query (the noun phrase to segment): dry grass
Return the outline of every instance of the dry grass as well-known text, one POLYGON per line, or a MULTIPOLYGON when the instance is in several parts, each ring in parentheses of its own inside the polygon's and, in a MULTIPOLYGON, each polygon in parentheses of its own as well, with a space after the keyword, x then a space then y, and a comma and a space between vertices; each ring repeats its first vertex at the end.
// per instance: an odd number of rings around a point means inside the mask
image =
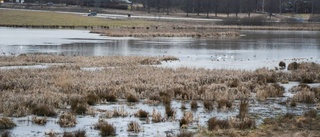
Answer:
POLYGON ((131 121, 128 125, 128 127, 127 131, 138 133, 138 132, 142 131, 141 127, 138 122, 131 121))
POLYGON ((16 126, 16 124, 10 119, 5 117, 1 117, 3 118, 0 118, 0 129, 10 129, 16 126))
POLYGON ((69 132, 64 132, 62 137, 86 137, 86 131, 84 130, 75 130, 77 131, 69 132))
POLYGON ((70 113, 64 113, 62 114, 61 114, 57 123, 61 126, 59 127, 75 127, 77 123, 76 118, 76 116, 74 114, 70 113))
POLYGON ((112 125, 108 123, 103 120, 99 119, 98 123, 95 124, 94 129, 99 130, 100 130, 100 135, 103 136, 115 136, 116 134, 116 128, 112 125))
POLYGON ((47 118, 46 117, 40 118, 33 116, 32 119, 32 123, 35 123, 39 125, 45 125, 47 122, 47 118))
POLYGON ((39 26, 47 26, 45 25, 54 26, 76 26, 74 27, 83 26, 107 26, 111 27, 128 26, 148 26, 154 24, 150 21, 136 20, 129 20, 131 21, 123 20, 108 20, 100 18, 95 18, 84 16, 72 14, 64 13, 51 12, 33 11, 26 11, 12 10, 0 9, 1 14, 0 15, 1 21, 0 19, 0 24, 3 25, 18 25, 39 26))
POLYGON ((135 113, 136 118, 137 117, 142 118, 147 118, 149 114, 148 112, 141 109, 139 110, 135 113))

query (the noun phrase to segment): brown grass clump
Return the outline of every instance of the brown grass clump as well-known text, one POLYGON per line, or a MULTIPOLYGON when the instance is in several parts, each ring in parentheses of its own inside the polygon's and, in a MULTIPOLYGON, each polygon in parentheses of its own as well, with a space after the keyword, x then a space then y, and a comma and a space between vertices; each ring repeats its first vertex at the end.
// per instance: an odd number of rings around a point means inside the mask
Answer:
POLYGON ((240 101, 240 105, 239 112, 238 116, 240 120, 244 120, 244 117, 245 119, 247 112, 248 114, 249 106, 249 100, 247 99, 241 99, 240 101))
POLYGON ((0 118, 0 129, 10 129, 16 126, 16 124, 10 119, 5 117, 1 117, 3 118, 0 118))
POLYGON ((230 79, 232 80, 228 81, 228 84, 227 85, 232 88, 236 87, 240 84, 240 80, 235 78, 236 79, 230 79))
POLYGON ((113 125, 109 124, 103 120, 101 120, 99 119, 98 123, 95 124, 94 129, 99 130, 100 130, 100 135, 103 136, 115 136, 116 134, 116 129, 113 125))
POLYGON ((193 100, 190 105, 191 107, 191 109, 197 109, 198 108, 198 104, 197 101, 193 100))
POLYGON ((87 103, 79 100, 82 100, 80 99, 71 99, 70 103, 71 105, 71 110, 75 113, 81 115, 82 115, 86 114, 87 110, 87 103))
POLYGON ((104 99, 109 102, 117 102, 117 98, 116 95, 112 94, 101 94, 99 95, 100 99, 104 99))
POLYGON ((175 110, 172 109, 170 105, 165 105, 165 111, 166 115, 168 118, 173 117, 175 117, 175 110))
POLYGON ((152 122, 157 123, 163 121, 163 119, 160 112, 156 112, 155 108, 154 110, 153 108, 152 117, 152 122))
POLYGON ((177 135, 176 137, 192 137, 194 133, 187 131, 183 131, 178 134, 177 135))
POLYGON ((208 125, 208 130, 212 131, 210 130, 221 129, 227 129, 231 128, 231 126, 228 120, 220 120, 214 117, 213 117, 209 119, 207 123, 208 125))
POLYGON ((131 121, 128 125, 128 127, 127 131, 138 133, 139 132, 142 130, 138 122, 131 121))
POLYGON ((41 105, 37 105, 34 109, 33 107, 32 114, 39 116, 47 116, 51 117, 52 116, 56 116, 56 114, 55 110, 51 107, 47 105, 43 104, 39 104, 41 105))
POLYGON ((93 93, 89 94, 86 96, 87 104, 90 105, 95 105, 98 101, 99 97, 95 94, 91 94, 93 93))
POLYGON ((269 97, 282 97, 285 91, 284 92, 284 87, 279 85, 280 84, 274 83, 272 84, 264 85, 258 88, 258 90, 256 96, 258 100, 262 100, 262 101, 267 99, 269 97))
POLYGON ((206 101, 203 101, 204 108, 207 110, 212 110, 213 109, 213 105, 212 101, 204 100, 206 101))
POLYGON ((293 62, 289 64, 287 69, 290 70, 297 70, 299 66, 300 65, 296 62, 293 62))
POLYGON ((147 118, 149 114, 148 112, 141 109, 135 113, 135 116, 141 118, 147 118))
POLYGON ((45 125, 47 122, 47 118, 46 117, 42 118, 38 118, 34 116, 32 118, 32 123, 35 123, 41 125, 45 125))
POLYGON ((161 102, 161 100, 162 100, 160 96, 154 95, 153 95, 149 97, 149 100, 157 101, 161 102))
POLYGON ((229 100, 225 99, 221 99, 217 101, 218 105, 218 109, 227 108, 231 108, 232 106, 232 102, 229 100))
POLYGON ((75 127, 77 123, 76 120, 76 116, 71 113, 63 113, 62 116, 61 114, 57 123, 62 127, 75 127))
POLYGON ((127 97, 127 102, 131 102, 131 103, 135 102, 139 102, 139 100, 135 95, 131 94, 130 93, 127 97))
POLYGON ((84 130, 76 130, 78 131, 68 132, 64 132, 62 137, 86 137, 86 131, 84 130))
POLYGON ((310 90, 311 89, 303 88, 302 91, 301 91, 297 93, 293 96, 293 100, 297 101, 298 102, 311 103, 315 103, 317 99, 316 98, 315 93, 310 90))

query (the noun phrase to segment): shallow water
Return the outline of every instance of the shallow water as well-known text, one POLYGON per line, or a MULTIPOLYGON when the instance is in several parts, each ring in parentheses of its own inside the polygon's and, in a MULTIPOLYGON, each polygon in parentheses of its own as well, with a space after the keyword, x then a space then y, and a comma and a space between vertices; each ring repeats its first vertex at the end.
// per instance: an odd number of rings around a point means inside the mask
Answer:
POLYGON ((197 39, 195 38, 124 38, 104 37, 97 34, 91 34, 86 30, 59 30, 37 29, 9 28, 0 28, 0 50, 3 55, 15 55, 25 53, 47 53, 71 55, 98 56, 112 56, 116 55, 123 56, 177 56, 181 61, 168 62, 161 65, 167 67, 199 67, 219 69, 241 69, 252 70, 263 67, 273 68, 278 65, 279 61, 284 61, 287 63, 294 61, 305 61, 320 62, 320 32, 314 31, 239 31, 243 36, 236 38, 197 39))

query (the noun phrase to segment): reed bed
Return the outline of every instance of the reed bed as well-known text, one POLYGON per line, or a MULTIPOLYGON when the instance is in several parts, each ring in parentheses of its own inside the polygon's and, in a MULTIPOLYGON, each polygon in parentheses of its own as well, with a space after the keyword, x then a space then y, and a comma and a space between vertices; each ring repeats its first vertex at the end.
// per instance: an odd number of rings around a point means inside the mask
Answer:
POLYGON ((186 37, 203 38, 207 38, 226 37, 237 37, 241 34, 240 33, 235 31, 226 31, 208 30, 185 29, 180 29, 178 30, 174 28, 170 29, 169 28, 163 29, 151 29, 153 30, 147 29, 135 29, 130 28, 132 29, 110 29, 106 30, 100 29, 95 29, 90 32, 93 33, 97 33, 105 36, 118 37, 186 37))
MULTIPOLYGON (((292 81, 299 81, 307 74, 313 74, 317 76, 311 78, 315 82, 320 80, 319 73, 318 64, 310 63, 304 63, 298 69, 291 72, 284 73, 280 71, 261 69, 254 71, 232 70, 218 70, 183 68, 162 68, 153 66, 143 65, 139 62, 149 57, 83 57, 79 56, 71 57, 67 56, 45 55, 6 57, 1 58, 13 62, 23 60, 31 60, 35 62, 48 62, 48 60, 54 62, 68 62, 45 69, 20 69, 0 70, 0 104, 0 112, 7 116, 25 116, 33 113, 43 116, 54 116, 51 110, 63 109, 70 105, 74 113, 81 114, 85 114, 90 105, 115 101, 118 99, 127 99, 129 95, 133 97, 133 102, 143 99, 147 99, 162 102, 167 106, 167 117, 175 116, 170 106, 171 99, 182 100, 201 100, 209 103, 209 110, 214 108, 225 109, 233 109, 234 101, 243 98, 251 98, 261 100, 265 100, 271 97, 282 97, 284 92, 283 87, 272 82, 279 82, 285 79, 292 81), (89 66, 93 67, 102 66, 113 66, 113 68, 106 68, 100 71, 86 71, 72 67, 65 67, 64 64, 70 64, 71 61, 76 66, 89 66), (40 114, 37 109, 50 110, 45 114, 40 114), (45 104, 51 108, 42 107, 38 108, 40 104, 45 104)), ((311 90, 313 99, 312 103, 317 103, 320 96, 319 87, 311 90)), ((304 102, 305 98, 307 94, 300 95, 300 93, 292 99, 298 102, 304 102)), ((152 115, 157 122, 162 120, 164 116, 158 116, 155 111, 152 115)), ((157 61, 159 57, 150 57, 153 59, 157 61)), ((196 103, 193 108, 197 106, 196 103)))

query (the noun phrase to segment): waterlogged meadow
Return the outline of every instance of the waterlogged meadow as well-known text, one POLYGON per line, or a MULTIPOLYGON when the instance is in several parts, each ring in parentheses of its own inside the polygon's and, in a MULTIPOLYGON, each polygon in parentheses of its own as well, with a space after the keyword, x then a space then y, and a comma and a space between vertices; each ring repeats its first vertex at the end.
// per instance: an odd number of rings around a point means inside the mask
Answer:
POLYGON ((122 56, 91 57, 81 56, 67 56, 36 54, 24 54, 17 56, 4 56, 0 57, 2 69, 0 69, 0 129, 2 136, 108 136, 230 136, 311 136, 319 134, 320 124, 319 110, 320 88, 320 65, 315 63, 299 62, 286 63, 280 62, 277 70, 264 68, 252 71, 238 70, 191 68, 174 68, 158 67, 161 63, 178 61, 179 59, 172 56, 150 57, 122 56), (24 69, 20 68, 7 68, 3 66, 26 66, 46 64, 45 68, 24 69))

